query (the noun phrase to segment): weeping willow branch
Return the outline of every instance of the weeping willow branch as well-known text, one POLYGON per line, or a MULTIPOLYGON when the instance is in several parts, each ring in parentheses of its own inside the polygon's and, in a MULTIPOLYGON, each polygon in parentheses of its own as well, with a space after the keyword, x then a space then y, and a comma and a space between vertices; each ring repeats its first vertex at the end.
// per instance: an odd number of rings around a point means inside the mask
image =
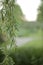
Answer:
POLYGON ((13 65, 13 63, 11 63, 12 62, 13 62, 12 59, 9 57, 9 54, 7 50, 7 46, 8 46, 8 44, 10 44, 10 49, 12 47, 13 44, 15 48, 15 39, 14 38, 16 35, 15 35, 15 32, 17 30, 16 20, 14 15, 14 10, 15 10, 15 0, 3 0, 1 2, 3 7, 2 8, 1 11, 0 11, 1 13, 0 14, 1 15, 1 19, 0 19, 0 42, 2 40, 3 42, 0 43, 4 43, 5 44, 5 48, 4 48, 5 50, 4 51, 6 56, 3 62, 2 65, 13 65), (6 44, 6 43, 8 43, 6 44), (9 63, 10 62, 10 63, 9 63))

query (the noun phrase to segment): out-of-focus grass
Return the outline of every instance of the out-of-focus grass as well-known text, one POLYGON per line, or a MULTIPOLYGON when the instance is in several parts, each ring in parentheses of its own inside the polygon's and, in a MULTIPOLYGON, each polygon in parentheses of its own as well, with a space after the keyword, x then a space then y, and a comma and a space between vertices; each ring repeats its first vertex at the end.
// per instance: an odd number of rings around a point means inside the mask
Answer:
POLYGON ((25 29, 20 29, 17 34, 19 37, 31 37, 29 36, 33 37, 36 36, 34 37, 39 36, 41 37, 42 35, 42 31, 40 30, 35 30, 37 31, 33 30, 34 31, 25 29))
POLYGON ((10 56, 14 55, 12 56, 14 57, 12 57, 16 63, 15 65, 43 65, 43 42, 42 44, 43 41, 41 40, 35 40, 27 43, 23 46, 17 48, 16 51, 15 56, 14 53, 10 56))
POLYGON ((36 48, 43 48, 43 42, 40 38, 40 40, 36 40, 29 42, 28 42, 22 46, 20 47, 23 48, 27 48, 31 47, 36 48))

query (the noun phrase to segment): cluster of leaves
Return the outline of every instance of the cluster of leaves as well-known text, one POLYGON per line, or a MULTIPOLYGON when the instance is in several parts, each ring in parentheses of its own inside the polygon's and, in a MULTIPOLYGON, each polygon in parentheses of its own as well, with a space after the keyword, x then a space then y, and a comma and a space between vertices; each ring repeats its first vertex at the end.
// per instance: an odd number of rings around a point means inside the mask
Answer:
POLYGON ((11 39, 12 37, 12 40, 15 34, 16 22, 14 15, 14 8, 15 4, 14 6, 14 0, 5 0, 3 1, 2 2, 3 8, 1 10, 1 19, 0 23, 1 21, 0 26, 0 30, 2 35, 3 33, 3 36, 8 37, 11 39))
MULTIPOLYGON (((13 45, 15 45, 15 41, 14 38, 15 34, 15 30, 17 30, 16 23, 17 23, 14 15, 15 5, 15 0, 1 0, 0 2, 2 6, 2 9, 0 11, 0 65, 14 65, 13 60, 9 55, 8 49, 8 47, 9 49, 8 44, 10 44, 10 50, 12 48, 12 44, 13 45), (1 53, 1 51, 2 51, 2 52, 1 53)), ((16 46, 14 46, 14 47, 15 47, 16 46)))
POLYGON ((18 29, 17 25, 18 27, 18 23, 20 23, 21 24, 23 20, 22 19, 23 15, 24 16, 19 5, 17 5, 15 0, 0 0, 0 3, 2 7, 0 11, 0 65, 14 65, 15 64, 15 60, 13 63, 13 60, 11 56, 9 56, 10 54, 11 53, 15 51, 15 46, 16 48, 15 43, 14 37, 16 36, 16 32, 18 29), (13 47, 13 51, 12 49, 13 47))
POLYGON ((14 65, 16 63, 14 63, 12 58, 11 57, 4 54, 2 50, 0 53, 0 65, 14 65))

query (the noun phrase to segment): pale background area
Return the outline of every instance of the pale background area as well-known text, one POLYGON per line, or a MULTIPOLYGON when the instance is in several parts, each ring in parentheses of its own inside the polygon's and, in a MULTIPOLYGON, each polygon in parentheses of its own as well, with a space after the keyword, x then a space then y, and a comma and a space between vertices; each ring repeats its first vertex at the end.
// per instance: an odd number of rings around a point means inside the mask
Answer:
POLYGON ((27 20, 31 21, 35 21, 37 17, 37 10, 40 3, 40 0, 17 0, 17 3, 20 5, 23 12, 27 20))

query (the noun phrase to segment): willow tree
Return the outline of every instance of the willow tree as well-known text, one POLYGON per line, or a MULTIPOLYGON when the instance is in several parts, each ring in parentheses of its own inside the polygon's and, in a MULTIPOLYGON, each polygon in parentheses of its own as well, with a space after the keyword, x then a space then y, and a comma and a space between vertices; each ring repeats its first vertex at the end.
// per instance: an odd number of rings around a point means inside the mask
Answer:
POLYGON ((4 61, 0 64, 3 65, 13 65, 12 60, 9 56, 8 58, 9 54, 7 51, 8 46, 6 45, 10 44, 10 48, 11 48, 13 44, 15 48, 15 42, 14 38, 15 36, 15 32, 17 28, 16 26, 16 22, 14 14, 15 6, 15 0, 0 0, 0 3, 2 7, 0 11, 0 45, 4 44, 4 47, 1 46, 0 48, 2 49, 2 47, 5 55, 5 60, 2 60, 4 61))

